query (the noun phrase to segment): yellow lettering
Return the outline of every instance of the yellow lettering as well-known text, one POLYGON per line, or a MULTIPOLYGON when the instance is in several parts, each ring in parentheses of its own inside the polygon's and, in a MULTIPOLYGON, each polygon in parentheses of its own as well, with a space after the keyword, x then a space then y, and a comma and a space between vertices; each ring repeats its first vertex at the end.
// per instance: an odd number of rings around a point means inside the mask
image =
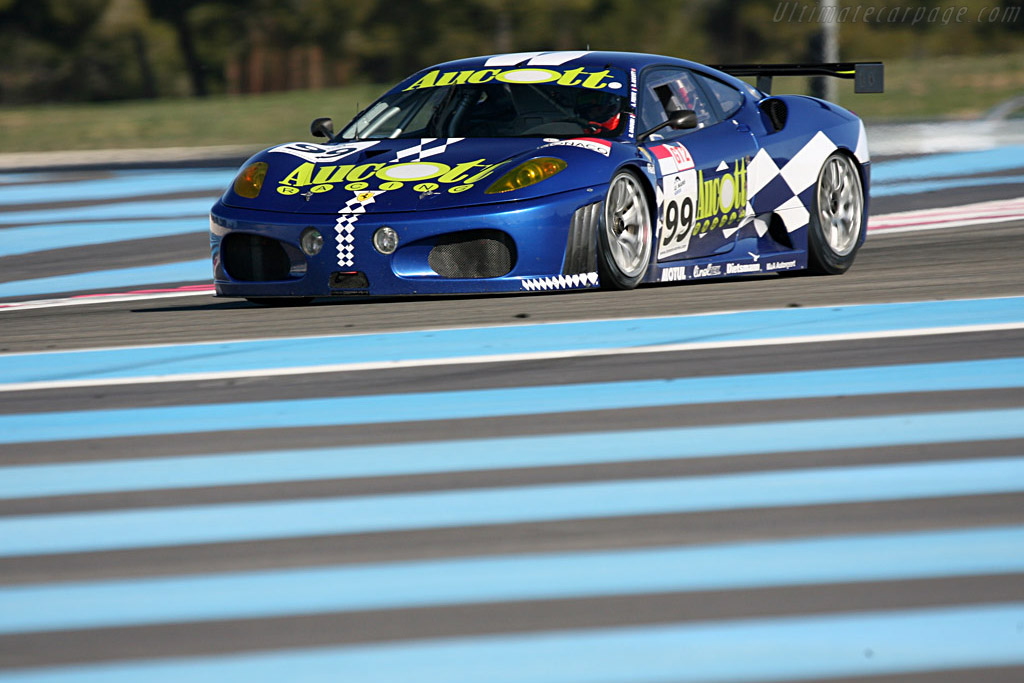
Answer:
POLYGON ((570 86, 580 85, 581 81, 577 78, 583 72, 583 67, 577 68, 564 72, 562 76, 557 80, 557 85, 570 86))
POLYGON ((396 164, 380 169, 376 174, 379 179, 390 181, 409 181, 413 182, 430 179, 449 172, 451 170, 448 165, 436 162, 410 162, 396 164))
POLYGON ((544 83, 554 81, 559 78, 560 74, 558 72, 546 69, 530 68, 525 68, 501 72, 496 77, 496 79, 503 82, 515 84, 520 83, 532 84, 537 83, 544 83))
POLYGON ((442 74, 435 84, 437 86, 445 86, 457 84, 462 84, 466 83, 468 79, 474 72, 470 70, 465 71, 449 72, 442 74))
POLYGON ((350 181, 363 181, 369 178, 379 169, 385 165, 381 163, 368 163, 356 167, 349 173, 347 174, 346 179, 350 181))
POLYGON ((436 80, 439 72, 437 69, 426 74, 410 86, 404 89, 406 91, 414 89, 432 87, 436 86, 436 80))
POLYGON ((280 182, 281 185, 287 185, 297 187, 308 185, 312 183, 312 172, 314 168, 314 163, 306 162, 297 167, 280 182))
POLYGON ((324 166, 317 169, 316 175, 311 182, 316 185, 327 183, 332 171, 333 171, 338 167, 334 166, 324 166))
MULTIPOLYGON (((339 183, 344 181, 347 174, 353 169, 353 165, 343 165, 330 168, 337 168, 337 171, 325 182, 335 183, 339 183)), ((318 178, 320 177, 318 173, 318 178)))
POLYGON ((460 179, 461 183, 469 185, 475 183, 491 174, 507 162, 499 162, 499 163, 485 167, 478 173, 470 177, 460 179))
POLYGON ((606 87, 600 82, 609 75, 608 69, 603 71, 594 73, 588 73, 586 78, 581 85, 586 88, 598 89, 606 87))
POLYGON ((501 73, 499 69, 485 69, 473 73, 468 77, 468 82, 474 84, 478 84, 491 81, 500 73, 501 73))
POLYGON ((479 167, 485 164, 485 159, 482 158, 475 161, 461 163, 452 168, 451 170, 438 178, 438 182, 450 183, 463 182, 467 177, 466 172, 473 168, 479 167))

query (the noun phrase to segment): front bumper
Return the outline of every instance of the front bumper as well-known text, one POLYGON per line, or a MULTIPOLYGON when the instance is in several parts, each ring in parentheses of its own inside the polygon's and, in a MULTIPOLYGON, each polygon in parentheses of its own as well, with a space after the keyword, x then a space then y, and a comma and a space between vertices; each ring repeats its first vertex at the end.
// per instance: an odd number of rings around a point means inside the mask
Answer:
POLYGON ((217 295, 229 297, 309 297, 359 295, 378 296, 504 292, 592 287, 597 285, 594 244, 599 207, 608 186, 597 186, 529 200, 451 209, 385 213, 297 214, 237 208, 218 202, 210 212, 211 249, 217 295), (461 236, 493 236, 506 235, 487 244, 502 243, 511 253, 507 272, 487 277, 488 265, 458 264, 459 251, 446 252, 448 267, 440 266, 438 246, 458 242, 461 236), (397 231, 400 245, 392 255, 381 254, 372 244, 373 233, 385 225, 397 231), (307 256, 300 248, 300 235, 310 227, 320 231, 325 242, 316 256, 307 256), (276 259, 274 268, 252 261, 272 258, 276 259), (237 248, 244 239, 245 249, 237 248))

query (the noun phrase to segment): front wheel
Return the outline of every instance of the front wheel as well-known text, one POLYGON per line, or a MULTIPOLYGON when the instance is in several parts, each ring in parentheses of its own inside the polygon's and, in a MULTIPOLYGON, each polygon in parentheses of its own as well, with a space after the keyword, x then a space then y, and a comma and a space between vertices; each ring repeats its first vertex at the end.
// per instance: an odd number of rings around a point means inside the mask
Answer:
POLYGON ((598 265, 600 281, 605 288, 616 289, 632 289, 642 280, 647 271, 651 255, 653 240, 652 220, 644 190, 636 176, 626 170, 615 175, 610 184, 598 229, 599 234, 598 265))
POLYGON ((864 206, 865 202, 864 193, 858 169, 850 157, 842 153, 834 153, 825 161, 817 180, 809 226, 809 269, 814 272, 828 274, 841 274, 851 266, 860 243, 865 221, 864 206))

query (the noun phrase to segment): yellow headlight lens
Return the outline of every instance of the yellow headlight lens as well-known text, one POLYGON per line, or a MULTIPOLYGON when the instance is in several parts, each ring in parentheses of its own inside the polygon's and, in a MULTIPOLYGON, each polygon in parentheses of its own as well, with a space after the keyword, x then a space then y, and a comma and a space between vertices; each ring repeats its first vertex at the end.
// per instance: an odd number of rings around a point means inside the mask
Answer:
POLYGON ((544 157, 527 161, 504 174, 485 191, 486 194, 497 194, 517 190, 540 182, 558 173, 567 168, 567 163, 559 158, 544 157))
POLYGON ((266 176, 268 169, 268 164, 265 162, 256 162, 246 167, 236 178, 234 184, 234 192, 240 196, 247 198, 256 198, 259 194, 266 176))

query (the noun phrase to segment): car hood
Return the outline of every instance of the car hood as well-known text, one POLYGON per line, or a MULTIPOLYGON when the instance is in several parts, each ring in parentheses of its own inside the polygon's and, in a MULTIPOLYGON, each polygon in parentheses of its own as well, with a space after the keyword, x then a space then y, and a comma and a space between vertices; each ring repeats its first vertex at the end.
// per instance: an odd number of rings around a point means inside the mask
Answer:
POLYGON ((613 169, 622 162, 622 156, 636 156, 635 149, 626 144, 592 138, 580 138, 561 140, 533 138, 447 139, 373 140, 320 144, 301 142, 284 144, 264 150, 247 161, 243 169, 259 161, 268 164, 261 192, 254 198, 242 197, 230 187, 221 199, 229 206, 294 213, 389 212, 438 209, 521 200, 592 186, 608 180, 613 169), (551 156, 565 161, 568 168, 533 186, 493 195, 485 192, 502 175, 528 159, 551 156))

